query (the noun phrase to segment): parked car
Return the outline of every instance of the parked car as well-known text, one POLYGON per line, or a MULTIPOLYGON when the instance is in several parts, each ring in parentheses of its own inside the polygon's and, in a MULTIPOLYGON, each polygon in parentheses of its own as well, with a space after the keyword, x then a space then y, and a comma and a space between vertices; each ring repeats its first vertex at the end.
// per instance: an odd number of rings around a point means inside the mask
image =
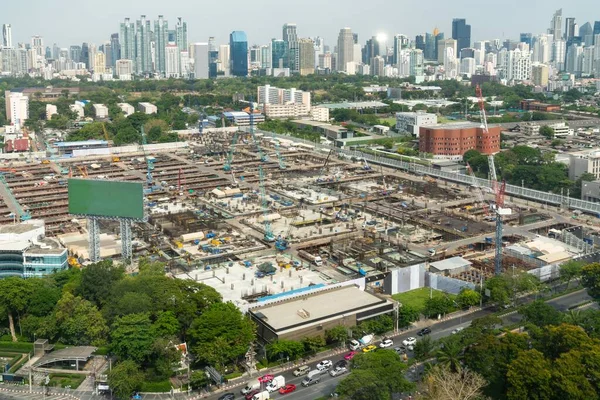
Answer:
POLYGON ((366 347, 361 350, 365 353, 373 351, 377 349, 377 346, 373 345, 370 345, 366 347))
POLYGON ((217 399, 220 400, 235 400, 235 394, 233 393, 226 393, 222 395, 217 399))
POLYGON ((403 340, 402 344, 405 346, 413 346, 415 345, 417 341, 415 337, 410 337, 404 340, 403 340))
POLYGON ((345 361, 346 360, 350 360, 353 359, 356 354, 358 354, 358 352, 356 351, 352 351, 348 353, 344 356, 345 361))
POLYGON ((393 340, 389 339, 384 339, 379 345, 380 348, 385 348, 393 346, 394 344, 393 340))
POLYGON ((293 375, 297 377, 300 376, 308 374, 310 370, 310 367, 306 365, 303 365, 295 370, 293 373, 293 375))
POLYGON ((268 374, 263 376, 262 376, 258 378, 258 381, 261 383, 267 383, 272 381, 274 377, 273 375, 268 374))
POLYGON ((292 384, 289 384, 279 389, 279 393, 282 394, 287 394, 295 391, 296 389, 296 385, 292 384))
POLYGON ((431 328, 427 327, 422 329, 417 333, 418 335, 419 336, 423 336, 431 333, 431 328))
POLYGON ((324 360, 322 361, 316 365, 317 370, 323 371, 328 369, 332 367, 333 364, 331 360, 324 360))
POLYGON ((465 328, 463 327, 459 327, 455 329, 452 332, 453 335, 457 334, 463 330, 465 328))

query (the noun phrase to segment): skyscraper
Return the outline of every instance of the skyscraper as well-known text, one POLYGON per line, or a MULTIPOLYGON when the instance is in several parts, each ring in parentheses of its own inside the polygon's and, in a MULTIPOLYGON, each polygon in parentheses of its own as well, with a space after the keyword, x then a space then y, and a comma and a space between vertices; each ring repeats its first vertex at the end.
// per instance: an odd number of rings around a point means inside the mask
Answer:
POLYGON ((111 36, 110 44, 111 52, 111 66, 114 67, 116 66, 116 61, 120 59, 121 59, 121 47, 119 39, 119 34, 114 32, 111 36))
POLYGON ((443 58, 443 53, 441 56, 438 53, 439 42, 443 40, 444 40, 445 36, 443 32, 439 32, 437 28, 435 28, 433 33, 435 37, 434 58, 435 59, 439 61, 440 58, 444 59, 443 58))
POLYGON ((420 35, 416 35, 415 40, 415 48, 424 51, 425 49, 425 36, 421 34, 420 35))
POLYGON ((237 76, 244 77, 248 75, 248 45, 246 32, 241 31, 234 31, 230 34, 231 68, 230 68, 232 76, 237 76))
POLYGON ((564 39, 567 40, 567 41, 575 36, 577 36, 575 32, 576 27, 575 18, 571 17, 569 17, 565 19, 565 24, 564 39))
POLYGON ((159 15, 157 20, 154 23, 154 31, 156 47, 156 60, 155 64, 157 72, 162 76, 165 76, 166 68, 166 55, 165 53, 168 42, 168 21, 164 20, 163 15, 159 15))
POLYGON ((150 42, 151 30, 150 21, 146 19, 146 15, 142 15, 140 20, 136 20, 135 50, 135 70, 137 74, 143 74, 152 72, 151 54, 150 47, 150 42))
POLYGON ((82 52, 81 46, 73 45, 69 48, 69 59, 75 62, 80 62, 81 56, 81 50, 82 52))
POLYGON ((315 59, 314 44, 312 40, 307 38, 299 40, 298 44, 299 54, 299 69, 300 75, 306 75, 313 74, 315 69, 315 59))
POLYGON ((208 45, 209 47, 209 78, 216 78, 218 74, 217 62, 218 60, 218 50, 216 46, 214 37, 209 37, 208 45))
POLYGON ((209 47, 208 43, 194 43, 194 69, 195 79, 209 79, 209 47))
POLYGON ((458 49, 457 48, 457 41, 454 39, 443 39, 438 41, 438 51, 437 49, 438 57, 438 63, 442 64, 447 54, 448 54, 447 49, 451 49, 452 57, 457 58, 458 49))
POLYGON ((126 59, 134 61, 135 59, 135 26, 131 21, 130 23, 130 18, 125 18, 124 22, 120 24, 120 31, 119 38, 120 46, 121 50, 119 59, 126 59))
POLYGON ((287 65, 284 65, 284 67, 289 67, 291 72, 299 72, 299 45, 297 33, 297 28, 296 24, 291 23, 287 23, 283 25, 282 34, 282 40, 286 43, 287 65))
POLYGON ((180 77, 181 72, 180 59, 180 52, 178 47, 173 43, 169 43, 165 48, 165 78, 176 78, 180 77))
POLYGON ((341 29, 338 38, 338 51, 337 64, 336 66, 338 71, 347 72, 347 63, 353 61, 354 57, 354 37, 352 33, 351 28, 346 27, 341 29))
POLYGON ((90 61, 89 59, 90 51, 88 43, 84 42, 81 47, 80 60, 79 58, 78 62, 84 63, 86 67, 86 69, 90 69, 90 61))
POLYGON ((527 43, 531 48, 532 44, 532 33, 521 33, 520 36, 520 42, 527 43))
POLYGON ((556 40, 560 40, 563 38, 562 27, 562 9, 559 9, 554 13, 548 33, 553 35, 555 41, 556 40))
POLYGON ((272 53, 272 68, 285 68, 285 59, 287 48, 287 44, 282 40, 272 39, 271 45, 272 53))
POLYGON ((4 24, 2 27, 2 47, 8 48, 12 48, 12 28, 10 24, 4 24))
POLYGON ((187 23, 183 21, 182 17, 178 17, 178 20, 176 26, 176 43, 180 50, 181 51, 188 51, 188 40, 187 27, 187 23))
POLYGON ((589 22, 585 22, 579 29, 579 35, 582 39, 586 46, 590 46, 594 45, 593 36, 593 30, 592 26, 589 22))
POLYGON ((424 58, 427 60, 432 60, 436 59, 435 54, 435 37, 434 35, 430 33, 426 33, 425 38, 425 43, 424 58))
POLYGON ((469 48, 471 44, 471 26, 466 24, 466 19, 460 19, 456 18, 458 19, 453 19, 452 26, 452 38, 457 41, 457 50, 459 51, 464 48, 469 48))

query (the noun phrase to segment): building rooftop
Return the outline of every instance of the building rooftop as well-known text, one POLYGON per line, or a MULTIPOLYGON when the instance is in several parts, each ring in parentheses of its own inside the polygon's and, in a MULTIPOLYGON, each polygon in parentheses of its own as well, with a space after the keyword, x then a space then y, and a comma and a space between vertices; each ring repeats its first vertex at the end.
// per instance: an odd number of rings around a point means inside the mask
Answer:
MULTIPOLYGON (((29 221, 26 223, 22 223, 11 225, 6 225, 0 226, 0 234, 20 234, 24 233, 40 228, 40 223, 30 223, 33 221, 29 221)), ((35 221, 40 221, 38 220, 32 220, 35 221)), ((42 224, 43 226, 43 221, 42 224)))
POLYGON ((57 147, 62 147, 79 146, 83 146, 104 145, 109 145, 107 144, 109 143, 104 140, 85 140, 85 141, 63 142, 55 142, 53 145, 57 147))
POLYGON ((388 105, 384 103, 376 101, 367 101, 363 102, 348 102, 336 103, 322 104, 318 107, 323 107, 331 109, 350 109, 354 108, 358 109, 363 108, 376 108, 387 107, 388 105))
POLYGON ((263 320, 274 329, 278 331, 316 322, 344 314, 350 314, 354 312, 374 305, 385 304, 385 300, 366 292, 355 286, 347 286, 323 291, 268 305, 251 308, 251 312, 258 318, 263 320))
POLYGON ((436 262, 430 263, 430 266, 433 267, 439 271, 453 270, 454 269, 461 268, 472 265, 471 262, 461 257, 453 257, 448 259, 436 262))

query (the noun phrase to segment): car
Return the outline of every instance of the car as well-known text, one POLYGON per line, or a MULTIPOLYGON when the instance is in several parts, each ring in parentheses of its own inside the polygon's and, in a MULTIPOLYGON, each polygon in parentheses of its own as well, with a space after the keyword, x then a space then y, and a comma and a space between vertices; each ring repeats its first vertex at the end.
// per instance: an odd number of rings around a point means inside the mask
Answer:
POLYGON ((245 397, 246 400, 252 400, 254 396, 255 395, 261 392, 261 390, 259 390, 255 389, 246 394, 245 397))
POLYGON ((415 337, 408 337, 407 339, 403 340, 402 344, 405 346, 413 346, 415 345, 417 341, 415 337))
POLYGON ((459 327, 455 329, 452 332, 453 335, 460 333, 463 329, 464 331, 464 327, 459 327))
POLYGON ((310 367, 307 365, 303 365, 295 370, 293 373, 293 375, 297 377, 300 376, 308 374, 310 370, 310 367))
POLYGON ((394 345, 393 340, 389 339, 384 339, 379 345, 380 348, 385 348, 390 347, 394 345))
POLYGON ((262 376, 258 378, 258 381, 261 383, 268 383, 272 381, 274 377, 273 375, 268 374, 263 376, 262 376))
POLYGON ((289 384, 279 389, 279 393, 282 394, 287 394, 295 391, 296 389, 296 385, 292 384, 289 384))
POLYGON ((345 361, 346 360, 352 360, 357 353, 358 355, 358 352, 356 351, 352 351, 348 353, 344 356, 345 361))
POLYGON ((373 345, 370 345, 366 347, 361 350, 365 353, 370 352, 377 349, 377 346, 373 345))
POLYGON ((333 369, 339 369, 337 368, 347 367, 348 363, 348 361, 344 360, 340 360, 333 365, 333 369))
POLYGON ((217 399, 220 400, 234 400, 235 398, 235 394, 233 393, 226 393, 222 395, 217 399))
POLYGON ((407 350, 405 346, 398 346, 393 349, 396 353, 400 355, 405 354, 407 350))
POLYGON ((352 340, 349 342, 349 346, 352 351, 354 351, 358 350, 361 346, 361 344, 356 340, 352 340))
POLYGON ((316 368, 321 371, 327 370, 327 369, 331 368, 333 364, 331 360, 324 360, 322 361, 316 365, 316 368))
POLYGON ((422 329, 417 333, 418 335, 419 336, 423 336, 431 333, 431 328, 427 327, 422 329))
POLYGON ((333 377, 338 376, 348 372, 348 369, 345 367, 341 367, 339 368, 333 369, 328 373, 333 377))

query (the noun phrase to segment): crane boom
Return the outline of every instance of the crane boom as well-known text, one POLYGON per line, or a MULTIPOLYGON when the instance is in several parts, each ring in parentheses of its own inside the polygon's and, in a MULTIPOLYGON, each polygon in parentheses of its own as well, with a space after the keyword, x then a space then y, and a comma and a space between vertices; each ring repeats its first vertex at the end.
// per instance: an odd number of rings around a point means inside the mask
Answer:
MULTIPOLYGON (((478 84, 476 87, 476 92, 478 99, 480 110, 481 127, 484 131, 484 135, 488 135, 489 133, 486 110, 485 109, 485 101, 482 92, 481 88, 478 84)), ((494 160, 493 153, 488 156, 488 163, 489 169, 490 179, 493 185, 496 185, 497 179, 497 175, 494 160)), ((497 190, 494 186, 494 192, 497 190)))

